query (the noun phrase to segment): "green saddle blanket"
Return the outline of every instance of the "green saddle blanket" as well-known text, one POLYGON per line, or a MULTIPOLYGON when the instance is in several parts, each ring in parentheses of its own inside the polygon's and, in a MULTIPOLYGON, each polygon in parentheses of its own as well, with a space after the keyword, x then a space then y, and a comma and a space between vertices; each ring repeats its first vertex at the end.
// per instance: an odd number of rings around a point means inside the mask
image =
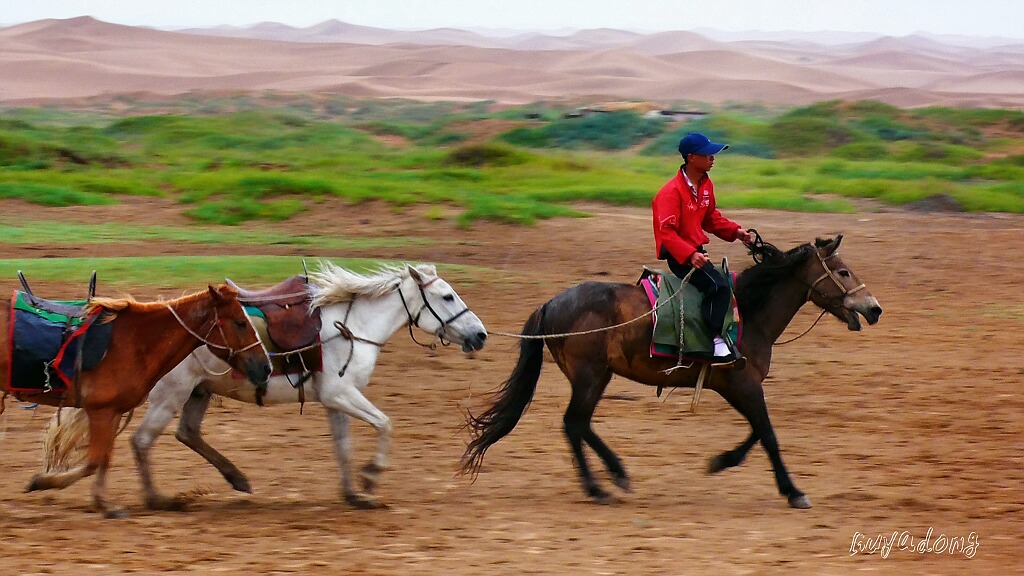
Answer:
POLYGON ((96 366, 103 358, 111 340, 113 323, 96 322, 103 310, 98 308, 87 316, 83 314, 86 301, 48 301, 17 290, 11 298, 9 336, 10 371, 1 377, 8 377, 8 390, 15 392, 32 393, 61 392, 73 386, 79 370, 88 370, 96 366))
MULTIPOLYGON (((682 280, 671 273, 646 269, 639 283, 646 289, 652 305, 656 308, 651 351, 652 355, 669 357, 690 356, 698 358, 712 358, 714 348, 713 340, 715 333, 727 334, 734 342, 739 342, 740 320, 734 294, 731 300, 733 304, 727 312, 722 330, 713 333, 703 320, 700 308, 703 298, 699 290, 691 284, 682 285, 682 280), (676 295, 682 289, 682 294, 676 295)), ((715 266, 728 280, 731 292, 734 287, 734 279, 726 263, 724 267, 715 266)))

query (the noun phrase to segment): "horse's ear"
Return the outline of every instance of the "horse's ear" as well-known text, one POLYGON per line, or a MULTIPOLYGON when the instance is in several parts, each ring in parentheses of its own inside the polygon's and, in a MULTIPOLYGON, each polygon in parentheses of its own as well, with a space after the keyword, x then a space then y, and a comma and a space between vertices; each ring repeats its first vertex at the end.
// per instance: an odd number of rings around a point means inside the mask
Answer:
POLYGON ((412 265, 407 265, 407 269, 411 278, 419 285, 425 284, 426 280, 421 272, 417 268, 412 265))
POLYGON ((225 288, 223 287, 218 288, 211 284, 208 287, 209 292, 214 302, 224 301, 225 297, 221 290, 225 288))
POLYGON ((838 234, 840 235, 837 235, 833 242, 833 245, 831 249, 831 253, 837 251, 840 245, 843 238, 843 234, 838 234))

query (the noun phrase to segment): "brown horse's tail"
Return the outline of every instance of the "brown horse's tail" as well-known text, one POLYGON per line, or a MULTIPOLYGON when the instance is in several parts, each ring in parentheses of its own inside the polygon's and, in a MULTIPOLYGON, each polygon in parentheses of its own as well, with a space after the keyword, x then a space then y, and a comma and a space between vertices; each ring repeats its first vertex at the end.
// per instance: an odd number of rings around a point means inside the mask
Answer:
POLYGON ((85 450, 89 441, 89 425, 86 411, 78 408, 61 408, 53 415, 45 428, 43 441, 44 473, 54 473, 65 472, 77 466, 84 460, 85 450))
MULTIPOLYGON (((488 448, 510 433, 515 427, 531 402, 533 397, 543 364, 544 340, 540 338, 523 338, 520 343, 520 357, 510 376, 496 393, 494 405, 478 416, 468 414, 466 426, 471 430, 472 439, 460 461, 459 472, 475 477, 479 471, 484 455, 488 448)), ((545 305, 533 312, 526 322, 522 331, 522 336, 541 336, 545 305)))
MULTIPOLYGON (((80 465, 85 459, 86 452, 89 442, 89 420, 86 410, 78 408, 64 407, 55 412, 44 430, 43 447, 43 471, 47 474, 66 472, 80 465)), ((134 412, 134 409, 128 413, 127 418, 116 433, 118 435, 125 430, 134 412)))

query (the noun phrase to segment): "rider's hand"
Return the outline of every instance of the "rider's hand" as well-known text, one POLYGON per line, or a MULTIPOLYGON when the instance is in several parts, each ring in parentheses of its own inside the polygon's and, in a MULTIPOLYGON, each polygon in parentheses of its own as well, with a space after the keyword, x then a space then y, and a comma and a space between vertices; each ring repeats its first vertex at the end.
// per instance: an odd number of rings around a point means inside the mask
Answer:
POLYGON ((698 251, 694 252, 690 259, 690 265, 697 269, 701 268, 710 261, 707 255, 698 251))
POLYGON ((745 244, 749 244, 755 241, 755 236, 750 232, 746 230, 740 230, 737 234, 736 238, 745 244))

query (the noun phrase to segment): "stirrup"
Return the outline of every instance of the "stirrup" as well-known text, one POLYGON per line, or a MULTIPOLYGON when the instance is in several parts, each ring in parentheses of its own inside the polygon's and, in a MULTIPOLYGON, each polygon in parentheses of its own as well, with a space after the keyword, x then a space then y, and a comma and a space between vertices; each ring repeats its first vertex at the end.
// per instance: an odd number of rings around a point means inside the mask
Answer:
POLYGON ((727 348, 729 349, 730 353, 728 357, 731 359, 731 367, 736 370, 743 370, 746 365, 746 360, 736 345, 728 335, 723 335, 722 338, 727 348))

